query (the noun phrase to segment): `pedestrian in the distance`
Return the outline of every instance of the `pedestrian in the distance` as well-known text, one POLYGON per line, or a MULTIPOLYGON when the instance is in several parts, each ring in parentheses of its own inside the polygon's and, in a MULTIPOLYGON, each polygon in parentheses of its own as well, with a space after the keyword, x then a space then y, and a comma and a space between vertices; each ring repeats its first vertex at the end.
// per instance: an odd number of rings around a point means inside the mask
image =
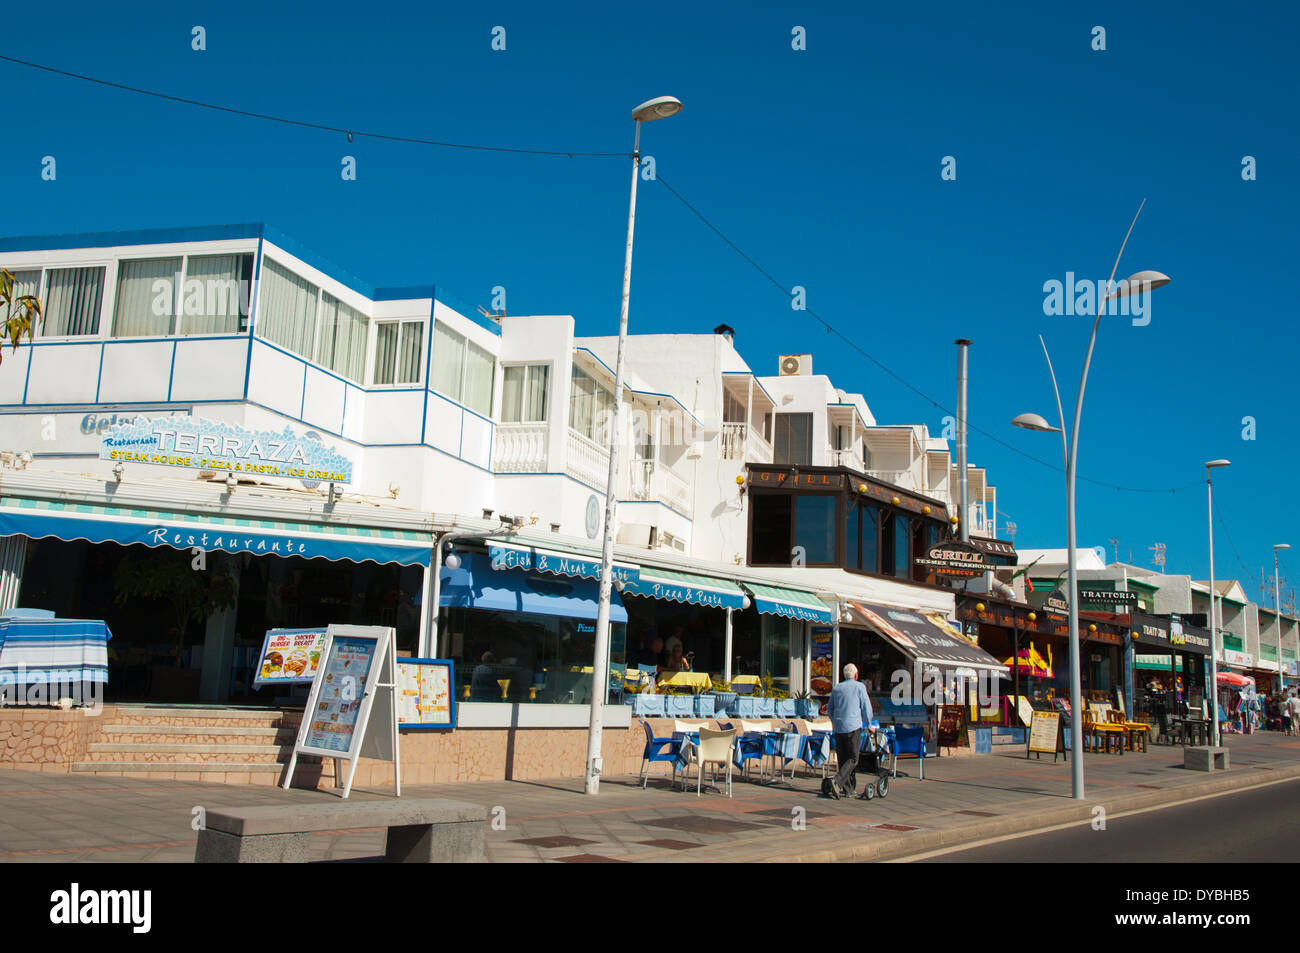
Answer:
POLYGON ((851 662, 843 667, 843 680, 833 688, 828 704, 828 712, 832 725, 839 768, 834 779, 823 779, 822 793, 833 798, 852 795, 856 786, 856 769, 859 758, 864 727, 872 730, 873 712, 866 688, 858 679, 858 668, 851 662))
POLYGON ((1294 733, 1300 730, 1300 697, 1293 693, 1287 701, 1287 705, 1290 715, 1290 733, 1294 733))

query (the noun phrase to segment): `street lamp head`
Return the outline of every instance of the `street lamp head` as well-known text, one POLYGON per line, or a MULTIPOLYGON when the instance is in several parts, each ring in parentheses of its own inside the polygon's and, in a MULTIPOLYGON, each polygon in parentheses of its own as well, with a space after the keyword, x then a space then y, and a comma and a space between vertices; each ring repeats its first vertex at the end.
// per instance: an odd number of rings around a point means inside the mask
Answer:
POLYGON ((1145 293, 1168 284, 1172 279, 1168 276, 1160 272, 1152 270, 1144 270, 1133 274, 1123 281, 1113 290, 1106 295, 1106 301, 1136 294, 1145 293))
POLYGON ((1289 544, 1284 543, 1282 544, 1274 544, 1273 547, 1276 550, 1283 550, 1291 548, 1289 544))
POLYGON ((647 101, 635 108, 632 115, 633 119, 639 122, 648 122, 674 116, 682 110, 683 104, 677 98, 670 96, 662 96, 647 101))
POLYGON ((1229 460, 1225 459, 1218 459, 1204 463, 1207 469, 1222 467, 1225 467, 1231 465, 1229 460))
POLYGON ((1060 428, 1049 424, 1042 416, 1032 413, 1024 413, 1016 417, 1011 421, 1011 425, 1024 429, 1038 431, 1060 433, 1060 428))

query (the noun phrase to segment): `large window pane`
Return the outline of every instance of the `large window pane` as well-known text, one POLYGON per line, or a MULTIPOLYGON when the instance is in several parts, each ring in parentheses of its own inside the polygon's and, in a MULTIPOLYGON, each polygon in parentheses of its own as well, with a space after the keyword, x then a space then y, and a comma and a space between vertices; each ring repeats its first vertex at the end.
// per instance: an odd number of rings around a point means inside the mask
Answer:
POLYGON ((502 422, 518 422, 522 421, 523 405, 523 393, 527 367, 522 365, 503 367, 503 383, 501 416, 502 422))
POLYGON ((98 333, 102 303, 105 269, 101 267, 54 269, 48 271, 46 297, 44 304, 43 336, 93 335, 98 333))
POLYGON ((24 296, 39 296, 41 269, 25 270, 18 270, 8 269, 14 278, 13 299, 24 296))
POLYGON ((774 462, 778 464, 799 465, 812 465, 812 414, 799 414, 777 413, 775 423, 774 462))
POLYGON ((845 533, 845 567, 849 569, 861 569, 861 557, 859 546, 861 515, 861 508, 856 499, 851 499, 846 508, 845 533))
POLYGON ((523 420, 539 422, 547 420, 549 365, 533 365, 528 368, 524 401, 523 420))
POLYGON ((465 382, 463 390, 463 403, 469 408, 485 416, 490 416, 492 408, 492 398, 495 368, 495 361, 490 352, 470 341, 466 352, 465 375, 465 382))
POLYGON ((462 401, 463 370, 465 357, 465 338, 440 323, 435 325, 433 337, 433 355, 432 388, 445 396, 457 401, 462 401))
POLYGON ((503 394, 501 416, 502 422, 540 422, 546 420, 547 390, 549 365, 515 365, 503 368, 503 394))
POLYGON ((389 385, 394 383, 395 376, 398 339, 400 327, 398 323, 381 323, 376 326, 376 348, 374 385, 389 385))
POLYGON ((261 281, 258 332, 260 337, 305 357, 312 355, 317 309, 318 288, 272 260, 264 258, 261 281))
POLYGON ((320 312, 320 325, 317 337, 315 362, 353 381, 360 382, 364 371, 364 351, 369 319, 363 314, 340 301, 327 293, 322 293, 320 312))
POLYGON ((864 503, 860 506, 861 518, 860 540, 861 562, 860 568, 865 571, 876 573, 881 572, 878 549, 879 540, 878 519, 878 511, 876 506, 864 503))
POLYGON ((116 337, 147 336, 166 336, 174 332, 178 282, 181 274, 182 258, 159 258, 155 259, 120 261, 112 333, 116 337))
POLYGON ((231 334, 246 331, 249 312, 253 258, 251 254, 234 255, 195 256, 188 258, 185 267, 185 278, 179 334, 231 334))
POLYGON ((778 493, 774 494, 753 494, 750 501, 751 518, 750 523, 751 558, 754 565, 790 565, 792 561, 791 521, 793 497, 787 494, 778 493))
POLYGON ((401 338, 399 348, 396 382, 404 384, 420 383, 421 377, 421 362, 423 346, 423 322, 404 322, 401 327, 401 338))
POLYGON ((596 382, 576 367, 572 369, 571 384, 569 426, 579 433, 591 439, 595 439, 596 413, 596 396, 598 389, 596 382))
POLYGON ((910 533, 910 519, 902 514, 895 514, 893 518, 893 541, 894 553, 893 562, 894 568, 893 575, 899 578, 906 578, 910 576, 910 560, 909 555, 910 533))
POLYGON ((807 564, 836 562, 836 497, 828 495, 803 495, 796 498, 795 519, 795 546, 803 548, 803 558, 807 564))

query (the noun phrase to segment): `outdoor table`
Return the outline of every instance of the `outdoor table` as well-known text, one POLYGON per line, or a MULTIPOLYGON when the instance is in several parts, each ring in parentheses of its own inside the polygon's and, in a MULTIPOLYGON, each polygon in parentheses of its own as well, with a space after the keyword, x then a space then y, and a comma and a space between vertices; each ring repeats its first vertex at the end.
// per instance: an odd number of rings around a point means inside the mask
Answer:
POLYGON ((695 694, 699 694, 710 690, 712 683, 707 673, 699 672, 680 671, 660 675, 658 682, 659 688, 685 689, 695 694))
POLYGON ((20 695, 35 685, 44 686, 46 703, 57 706, 61 693, 71 692, 79 704, 90 704, 98 691, 93 685, 107 683, 107 642, 113 637, 108 627, 102 620, 6 617, 0 620, 0 690, 20 695))

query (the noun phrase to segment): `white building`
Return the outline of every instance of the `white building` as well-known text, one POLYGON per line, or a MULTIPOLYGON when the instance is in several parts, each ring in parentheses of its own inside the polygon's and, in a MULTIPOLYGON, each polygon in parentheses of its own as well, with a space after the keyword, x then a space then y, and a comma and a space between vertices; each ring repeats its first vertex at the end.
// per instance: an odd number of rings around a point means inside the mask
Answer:
MULTIPOLYGON (((582 701, 570 678, 559 689, 556 672, 589 656, 608 459, 606 426, 616 402, 629 425, 620 444, 617 549, 622 595, 614 594, 615 658, 631 662, 642 641, 668 625, 694 630, 700 667, 757 669, 796 690, 810 686, 811 624, 837 630, 852 600, 952 617, 951 591, 922 583, 911 563, 948 530, 959 483, 947 443, 920 425, 878 425, 862 395, 839 390, 804 364, 761 377, 740 357, 730 335, 634 335, 628 342, 623 393, 613 394, 616 338, 576 338, 571 315, 472 317, 447 306, 432 286, 373 288, 261 224, 0 240, 0 264, 46 306, 41 330, 0 364, 0 611, 17 603, 116 616, 122 671, 173 642, 185 647, 184 623, 147 622, 159 601, 115 602, 126 547, 192 550, 233 581, 234 603, 206 612, 204 641, 185 650, 196 696, 215 701, 248 688, 247 664, 266 628, 353 620, 395 625, 402 650, 448 653, 469 669, 500 658, 473 612, 495 612, 493 625, 511 627, 512 703, 582 701), (838 472, 838 505, 824 495, 823 560, 752 560, 753 499, 771 492, 754 475, 838 472), (842 514, 878 509, 880 562, 867 563, 864 521, 845 531, 842 514), (466 565, 431 573, 435 541, 456 532, 466 565), (433 589, 440 588, 439 640, 433 645, 433 589), (717 614, 704 621, 681 614, 683 605, 717 614)), ((997 492, 970 467, 972 532, 994 535, 997 492)))

